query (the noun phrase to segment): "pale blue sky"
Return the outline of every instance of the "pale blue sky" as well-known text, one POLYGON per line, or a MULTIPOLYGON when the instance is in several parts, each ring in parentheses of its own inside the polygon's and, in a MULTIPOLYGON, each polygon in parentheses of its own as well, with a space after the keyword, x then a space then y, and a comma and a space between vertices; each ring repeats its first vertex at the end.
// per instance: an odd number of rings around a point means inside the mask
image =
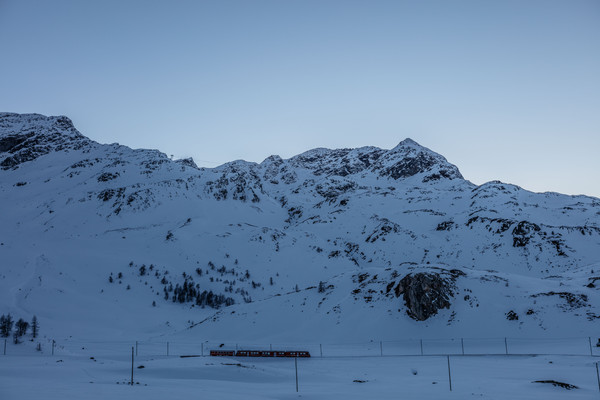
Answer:
POLYGON ((533 190, 600 196, 600 0, 404 1, 56 1, 0 0, 0 111, 69 115, 81 132, 99 142, 117 142, 136 148, 156 148, 175 157, 193 156, 199 165, 212 166, 239 158, 259 162, 273 153, 288 157, 314 147, 354 147, 372 145, 390 149, 407 136, 440 153, 458 166, 466 178, 478 184, 497 178, 533 190))

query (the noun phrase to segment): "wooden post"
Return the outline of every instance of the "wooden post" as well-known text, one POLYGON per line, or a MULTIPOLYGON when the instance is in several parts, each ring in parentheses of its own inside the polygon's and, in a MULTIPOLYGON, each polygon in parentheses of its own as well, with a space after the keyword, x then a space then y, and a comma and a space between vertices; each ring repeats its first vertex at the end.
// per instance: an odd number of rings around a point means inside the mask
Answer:
POLYGON ((505 336, 504 340, 505 338, 504 342, 505 340, 505 350, 507 356, 508 354, 507 339, 505 336))
POLYGON ((167 347, 166 348, 167 350, 166 355, 169 356, 169 342, 167 342, 167 347))
POLYGON ((420 345, 421 355, 425 354, 423 352, 423 341, 421 338, 420 343, 420 345))
POLYGON ((461 338, 461 342, 462 354, 463 355, 465 354, 464 349, 464 340, 465 339, 461 338))
POLYGON ((5 339, 4 342, 4 355, 6 355, 6 351, 7 339, 5 339))
POLYGON ((54 355, 55 341, 53 338, 52 343, 52 355, 54 355))
POLYGON ((322 344, 320 344, 320 353, 321 359, 323 357, 323 353, 322 344))
POLYGON ((383 356, 382 341, 380 341, 380 355, 383 356))
POLYGON ((588 337, 589 341, 590 355, 593 356, 593 352, 592 348, 591 337, 588 337))
POLYGON ((450 361, 449 356, 447 356, 448 369, 449 381, 449 386, 451 392, 452 390, 452 383, 451 378, 450 361))
POLYGON ((297 357, 294 357, 295 363, 295 370, 296 386, 296 392, 298 392, 298 374, 297 361, 297 357))
POLYGON ((134 348, 132 345, 131 354, 131 358, 132 362, 131 367, 131 379, 130 383, 133 387, 133 383, 134 365, 134 348))
POLYGON ((596 362, 596 369, 597 375, 598 387, 600 393, 600 376, 599 371, 598 362, 596 362))

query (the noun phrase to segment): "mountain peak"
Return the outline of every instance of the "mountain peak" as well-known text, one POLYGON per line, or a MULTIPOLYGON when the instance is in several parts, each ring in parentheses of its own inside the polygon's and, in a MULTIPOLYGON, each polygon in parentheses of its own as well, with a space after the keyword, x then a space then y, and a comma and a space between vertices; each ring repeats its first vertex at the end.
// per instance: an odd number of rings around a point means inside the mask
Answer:
POLYGON ((418 148, 425 148, 411 138, 407 138, 403 140, 399 143, 399 144, 392 149, 391 148, 392 151, 407 147, 418 148))
POLYGON ((81 148, 92 143, 91 141, 76 130, 71 120, 64 116, 47 116, 35 114, 0 113, 0 168, 6 169, 15 168, 25 162, 30 161, 56 150, 81 148))
POLYGON ((421 145, 410 138, 406 138, 395 147, 387 152, 381 157, 379 166, 380 176, 388 176, 395 180, 402 178, 407 178, 419 174, 425 174, 422 178, 423 182, 436 181, 443 178, 448 179, 464 179, 456 166, 448 162, 445 157, 421 145))

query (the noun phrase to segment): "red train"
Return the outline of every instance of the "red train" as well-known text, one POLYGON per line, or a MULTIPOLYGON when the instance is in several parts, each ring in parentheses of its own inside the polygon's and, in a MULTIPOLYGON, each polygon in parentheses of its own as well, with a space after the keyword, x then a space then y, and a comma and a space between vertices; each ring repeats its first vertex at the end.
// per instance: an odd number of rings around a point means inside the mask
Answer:
POLYGON ((226 356, 249 357, 310 357, 310 353, 307 351, 285 351, 263 350, 236 350, 238 351, 230 350, 211 350, 210 353, 211 356, 226 356))

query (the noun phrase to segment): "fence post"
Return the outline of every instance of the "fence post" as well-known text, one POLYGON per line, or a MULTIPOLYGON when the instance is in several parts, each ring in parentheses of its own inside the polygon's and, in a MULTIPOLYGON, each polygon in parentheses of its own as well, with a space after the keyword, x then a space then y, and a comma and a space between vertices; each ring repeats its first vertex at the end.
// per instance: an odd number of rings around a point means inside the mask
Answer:
POLYGON ((321 345, 320 343, 320 353, 321 359, 323 356, 322 343, 321 345))
POLYGON ((383 356, 383 354, 382 341, 380 341, 380 355, 383 356))
POLYGON ((296 392, 298 392, 298 374, 297 361, 297 357, 294 357, 295 363, 295 370, 296 386, 296 392))
POLYGON ((589 341, 590 355, 593 356, 593 352, 592 348, 591 337, 588 337, 589 341))
POLYGON ((169 342, 167 342, 167 347, 166 348, 167 350, 166 355, 169 356, 169 342))
POLYGON ((600 391, 600 376, 599 371, 598 362, 594 363, 596 364, 596 371, 597 375, 598 387, 599 393, 600 391))
POLYGON ((421 355, 424 355, 423 350, 423 341, 424 340, 420 339, 420 347, 421 355))
POLYGON ((130 383, 133 387, 133 383, 134 365, 134 348, 132 345, 131 354, 131 358, 132 362, 131 367, 131 381, 130 383))
POLYGON ((52 355, 54 355, 55 341, 53 338, 52 343, 52 355))
POLYGON ((505 350, 507 356, 508 354, 507 339, 505 336, 504 340, 505 344, 505 350))
POLYGON ((4 355, 6 355, 6 351, 7 339, 5 339, 4 342, 4 355))
POLYGON ((462 355, 465 355, 464 346, 464 340, 465 339, 461 338, 461 345, 462 351, 462 355))
POLYGON ((450 359, 448 354, 447 358, 448 368, 449 382, 449 386, 451 392, 452 390, 451 371, 450 368, 450 359))

